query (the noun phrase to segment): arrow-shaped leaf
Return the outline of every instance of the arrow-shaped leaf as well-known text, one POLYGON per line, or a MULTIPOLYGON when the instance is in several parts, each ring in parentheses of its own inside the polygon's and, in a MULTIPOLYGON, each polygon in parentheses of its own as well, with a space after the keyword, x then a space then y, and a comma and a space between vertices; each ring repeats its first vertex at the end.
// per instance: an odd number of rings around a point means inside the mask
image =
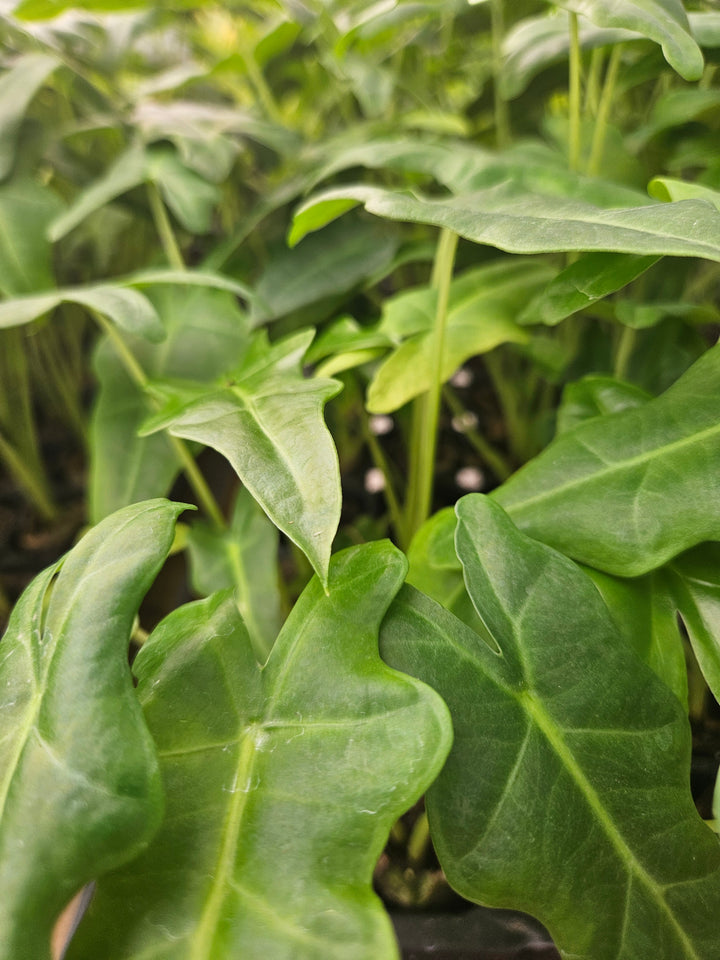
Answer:
POLYGON ((466 897, 490 905, 518 908, 537 916, 548 928, 564 956, 597 960, 679 960, 713 960, 717 953, 717 913, 720 906, 720 846, 696 813, 689 789, 690 729, 678 700, 622 640, 593 584, 570 560, 521 534, 498 506, 480 495, 469 495, 458 503, 457 551, 463 564, 467 589, 500 654, 451 615, 409 588, 393 604, 381 630, 381 653, 391 664, 429 682, 447 700, 453 719, 455 743, 444 770, 426 796, 432 836, 448 880, 466 897), (445 636, 428 639, 428 621, 445 636))
POLYGON ((127 664, 127 650, 133 620, 141 600, 163 562, 172 542, 175 518, 185 507, 165 501, 152 501, 120 511, 89 532, 67 556, 35 579, 18 602, 0 647, 0 956, 5 960, 49 960, 51 929, 61 910, 83 884, 133 857, 144 847, 158 826, 162 805, 156 751, 144 725, 127 664))
POLYGON ((622 576, 636 576, 655 568, 679 553, 703 541, 720 539, 720 344, 709 350, 665 393, 638 408, 591 420, 559 436, 537 457, 528 463, 493 494, 523 530, 585 564, 622 576))
POLYGON ((327 596, 317 578, 307 587, 281 632, 264 669, 258 666, 232 597, 221 593, 175 612, 158 627, 137 658, 138 694, 159 749, 168 804, 164 824, 146 855, 102 883, 69 956, 76 958, 194 960, 240 956, 247 960, 385 960, 398 957, 390 922, 370 887, 372 871, 393 822, 427 787, 445 760, 451 738, 446 706, 429 688, 384 666, 377 653, 377 636, 381 618, 405 577, 406 561, 388 542, 379 542, 342 552, 332 560, 327 596))
POLYGON ((337 453, 322 416, 324 403, 341 389, 337 381, 303 378, 300 365, 314 332, 306 330, 269 346, 264 331, 259 334, 240 367, 216 386, 155 384, 157 396, 165 400, 164 408, 147 422, 141 433, 149 434, 165 427, 174 435, 213 447, 228 459, 242 481, 275 524, 305 552, 318 574, 325 579, 332 543, 340 517, 341 497, 337 453))

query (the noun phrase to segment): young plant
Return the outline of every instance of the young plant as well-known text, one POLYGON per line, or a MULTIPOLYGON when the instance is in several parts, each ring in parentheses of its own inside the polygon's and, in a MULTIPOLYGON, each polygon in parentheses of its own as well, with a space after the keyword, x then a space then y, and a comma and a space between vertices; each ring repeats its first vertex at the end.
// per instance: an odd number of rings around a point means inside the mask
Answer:
MULTIPOLYGON (((295 3, 194 10, 178 20, 129 5, 117 19, 25 0, 3 16, 12 59, 0 85, 0 213, 22 201, 34 216, 12 221, 8 253, 0 244, 0 326, 11 336, 22 375, 23 331, 85 314, 99 329, 92 360, 98 388, 89 423, 89 530, 72 550, 33 580, 17 602, 0 648, 0 960, 49 960, 52 928, 70 897, 93 882, 93 899, 65 954, 69 960, 223 960, 230 958, 389 960, 399 955, 391 924, 373 887, 373 871, 396 821, 425 796, 408 848, 415 866, 430 838, 448 883, 470 902, 526 911, 544 923, 564 958, 715 960, 720 899, 720 851, 707 804, 700 816, 689 788, 693 730, 707 735, 720 686, 720 358, 717 303, 720 238, 719 95, 713 84, 720 41, 720 13, 678 0, 449 3, 295 3), (154 622, 140 604, 170 550, 187 552, 194 598, 154 622), (485 493, 443 495, 439 466, 481 468, 485 493), (370 511, 347 493, 371 464, 383 479, 387 510, 370 511), (174 523, 186 506, 167 500, 181 472, 203 515, 174 523), (208 475, 204 447, 220 455, 221 479, 208 475), (26 258, 36 279, 16 279, 26 258)), ((14 440, 0 451, 43 515, 48 489, 33 433, 28 380, 14 440)), ((11 421, 9 395, 0 406, 0 428, 11 421)))

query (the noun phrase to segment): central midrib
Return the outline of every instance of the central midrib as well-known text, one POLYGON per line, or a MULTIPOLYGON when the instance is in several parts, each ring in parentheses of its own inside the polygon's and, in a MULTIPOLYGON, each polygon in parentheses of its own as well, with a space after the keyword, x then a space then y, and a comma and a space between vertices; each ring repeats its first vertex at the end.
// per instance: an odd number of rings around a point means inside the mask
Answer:
POLYGON ((612 845, 624 861, 628 863, 631 871, 646 888, 674 928, 685 952, 685 960, 701 960, 675 916, 669 907, 663 893, 663 889, 641 864, 611 819, 595 789, 580 767, 542 704, 533 697, 525 695, 517 698, 529 717, 539 728, 584 797, 612 845))
POLYGON ((248 727, 241 736, 241 747, 237 763, 235 781, 230 795, 231 799, 223 830, 219 857, 210 888, 197 925, 190 947, 189 960, 211 960, 214 936, 217 929, 222 907, 235 862, 241 823, 250 792, 250 788, 257 751, 253 735, 253 727, 248 727))

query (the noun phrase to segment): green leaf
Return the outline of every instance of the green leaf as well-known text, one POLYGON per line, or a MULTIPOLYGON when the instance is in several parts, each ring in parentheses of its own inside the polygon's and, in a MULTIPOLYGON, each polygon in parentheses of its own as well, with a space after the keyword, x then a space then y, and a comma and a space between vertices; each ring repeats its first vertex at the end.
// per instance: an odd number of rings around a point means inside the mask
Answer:
POLYGON ((116 280, 116 283, 134 287, 165 285, 197 286, 229 292, 250 302, 254 294, 246 285, 224 275, 205 270, 197 270, 153 269, 140 271, 116 280))
POLYGON ((406 561, 388 542, 375 542, 334 556, 326 594, 317 578, 306 588, 281 632, 264 669, 258 667, 232 598, 222 594, 178 610, 159 625, 137 658, 138 694, 159 749, 168 807, 165 822, 145 857, 101 883, 69 957, 103 956, 107 960, 241 956, 246 960, 393 960, 398 956, 391 925, 371 887, 372 872, 394 821, 419 797, 441 768, 452 738, 445 704, 429 688, 384 666, 377 653, 377 637, 381 618, 404 578, 406 561))
POLYGON ((45 236, 48 225, 58 214, 62 204, 56 195, 48 188, 28 179, 15 179, 0 185, 0 289, 5 296, 15 296, 47 289, 53 287, 55 283, 51 259, 51 247, 45 236))
POLYGON ((47 235, 50 242, 57 242, 92 213, 100 209, 112 200, 143 183, 146 175, 146 154, 142 146, 136 144, 127 149, 101 177, 79 193, 69 208, 54 219, 48 228, 47 235))
POLYGON ((0 180, 5 179, 10 173, 14 164, 17 146, 17 140, 21 124, 30 103, 47 78, 61 63, 55 57, 44 54, 26 54, 16 60, 11 68, 0 77, 0 180))
POLYGON ((304 551, 317 573, 325 582, 332 543, 340 517, 341 497, 337 453, 322 416, 324 403, 339 392, 340 385, 337 381, 303 378, 300 366, 314 331, 302 331, 270 346, 264 331, 259 332, 240 367, 230 372, 224 382, 211 387, 156 383, 153 388, 165 403, 159 414, 147 421, 142 431, 145 435, 166 427, 172 434, 213 447, 227 458, 242 481, 275 524, 304 551))
MULTIPOLYGON (((567 60, 570 46, 570 35, 568 15, 553 14, 525 18, 509 30, 503 42, 503 67, 499 80, 503 96, 508 99, 513 99, 523 93, 533 79, 542 71, 553 64, 567 60)), ((621 29, 599 28, 581 16, 578 26, 579 41, 582 49, 587 50, 642 38, 639 34, 621 29)))
MULTIPOLYGON (((526 342, 527 334, 513 322, 521 308, 548 279, 552 271, 545 263, 506 259, 466 272, 452 282, 450 289, 442 375, 445 381, 470 357, 490 351, 502 342, 526 342)), ((391 304, 388 320, 381 319, 379 330, 391 336, 401 330, 406 335, 411 333, 379 367, 369 386, 366 408, 373 413, 392 412, 428 389, 433 379, 435 343, 433 328, 437 293, 430 287, 404 295, 400 303, 391 304)))
POLYGON ((669 572, 671 590, 691 642, 696 658, 708 685, 716 699, 720 699, 720 543, 706 543, 680 556, 670 565, 669 572))
MULTIPOLYGON (((641 195, 635 195, 640 205, 633 207, 598 206, 582 198, 565 196, 566 183, 553 195, 553 182, 549 178, 545 192, 531 191, 515 180, 506 180, 480 190, 446 199, 431 199, 387 189, 361 186, 336 188, 316 195, 296 211, 290 236, 290 243, 296 243, 305 235, 361 203, 372 214, 394 220, 428 224, 452 230, 468 240, 494 246, 511 253, 536 253, 566 251, 604 251, 656 256, 666 255, 702 257, 720 262, 720 213, 705 201, 689 200, 672 204, 644 203, 641 195)), ((604 192, 599 182, 594 181, 600 196, 604 192)), ((608 200, 613 189, 607 184, 608 200)), ((623 191, 622 196, 630 195, 632 191, 623 191)))
POLYGON ((165 338, 165 329, 151 302, 142 294, 135 290, 109 285, 80 287, 60 289, 33 296, 23 296, 0 303, 0 329, 28 323, 40 317, 66 302, 74 302, 105 316, 119 327, 131 333, 137 334, 157 343, 165 338))
MULTIPOLYGON (((96 521, 128 503, 166 494, 181 466, 167 436, 138 437, 138 429, 153 407, 145 395, 127 373, 112 344, 107 339, 101 340, 96 351, 94 366, 100 387, 91 421, 90 515, 96 521)), ((177 377, 209 382, 239 360, 247 344, 247 320, 229 294, 199 287, 182 288, 163 284, 150 287, 147 293, 167 332, 166 339, 158 345, 127 335, 125 342, 145 372, 152 377, 177 377)))
POLYGON ((475 493, 459 501, 456 545, 472 600, 501 654, 428 599, 406 588, 390 610, 381 629, 381 653, 390 664, 430 683, 447 701, 453 720, 455 743, 443 771, 426 795, 433 842, 450 883, 467 898, 489 905, 525 910, 543 921, 564 956, 611 960, 636 960, 640 957, 693 960, 713 960, 717 950, 717 911, 720 900, 720 847, 695 810, 689 787, 691 731, 678 700, 632 651, 618 633, 595 587, 570 560, 521 534, 495 503, 475 493), (428 638, 429 621, 441 635, 428 638))
POLYGON ((182 163, 173 149, 165 147, 147 148, 139 144, 134 144, 126 150, 102 176, 79 194, 70 208, 53 221, 48 230, 48 237, 53 243, 61 239, 88 216, 119 196, 144 183, 156 183, 165 201, 183 227, 194 233, 204 233, 210 228, 213 210, 220 198, 218 189, 182 163))
POLYGON ((716 209, 720 210, 720 192, 697 183, 692 183, 669 177, 655 177, 648 186, 648 190, 651 196, 664 201, 703 200, 713 205, 716 209))
POLYGON ((275 319, 328 297, 346 293, 392 262, 398 246, 398 238, 391 232, 381 229, 374 223, 339 221, 315 236, 310 237, 296 249, 282 251, 271 259, 256 284, 252 323, 256 325, 275 319))
POLYGON ((704 62, 701 50, 693 36, 682 0, 555 0, 559 5, 584 16, 600 27, 628 29, 639 33, 660 45, 666 60, 686 81, 698 81, 703 73, 704 62))
POLYGON ((235 588, 235 599, 240 613, 246 626, 258 660, 264 663, 282 624, 280 597, 278 585, 278 534, 247 490, 239 488, 232 516, 227 529, 219 532, 208 523, 194 523, 187 534, 193 588, 205 597, 220 589, 235 588))
POLYGON ((551 445, 492 494, 524 531, 586 564, 621 576, 636 576, 652 570, 679 553, 703 541, 720 538, 720 424, 718 420, 718 397, 720 393, 720 344, 707 352, 664 394, 639 407, 589 421, 558 437, 551 445))
POLYGON ((601 595, 619 632, 625 641, 673 692, 687 712, 688 706, 688 680, 685 647, 679 627, 675 603, 670 593, 666 569, 662 569, 641 577, 629 579, 618 578, 590 568, 585 568, 601 595))
POLYGON ((688 17, 693 35, 701 47, 715 48, 720 47, 720 12, 709 11, 705 12, 689 12, 688 17))
POLYGON ((539 295, 530 301, 518 318, 520 324, 542 323, 548 325, 555 325, 574 313, 591 306, 599 300, 621 289, 648 270, 659 258, 655 256, 636 256, 619 253, 592 253, 580 258, 560 272, 539 295))
POLYGON ((89 532, 69 554, 34 580, 19 600, 0 648, 0 863, 0 957, 10 960, 50 960, 50 933, 59 913, 83 884, 139 854, 158 827, 163 803, 155 748, 143 722, 126 661, 132 623, 141 600, 161 567, 173 539, 174 520, 185 506, 156 500, 120 512, 89 532))
POLYGON ((673 135, 677 135, 674 129, 702 118, 704 114, 712 116, 720 104, 720 89, 695 87, 688 89, 672 89, 658 99, 651 110, 648 120, 628 136, 633 149, 640 149, 652 138, 667 130, 673 131, 673 135))
POLYGON ((564 388, 560 406, 557 415, 557 434, 564 433, 586 420, 622 411, 641 407, 648 401, 652 399, 652 395, 637 386, 606 375, 588 375, 580 380, 569 384, 564 388))

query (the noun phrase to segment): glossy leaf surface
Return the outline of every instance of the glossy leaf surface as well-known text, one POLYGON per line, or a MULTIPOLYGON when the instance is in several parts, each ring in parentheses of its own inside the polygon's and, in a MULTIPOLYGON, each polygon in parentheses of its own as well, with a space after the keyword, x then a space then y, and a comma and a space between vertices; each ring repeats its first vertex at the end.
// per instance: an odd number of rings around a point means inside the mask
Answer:
MULTIPOLYGON (((147 437, 138 436, 139 427, 153 408, 150 400, 129 376, 112 343, 105 339, 99 343, 95 356, 95 370, 100 386, 91 421, 90 512, 95 521, 129 503, 166 494, 180 468, 179 460, 167 436, 160 434, 147 437)), ((247 319, 228 294, 197 287, 182 288, 163 284, 151 287, 147 293, 167 332, 166 340, 156 345, 128 335, 125 342, 147 375, 192 378, 199 381, 210 381, 239 360, 248 341, 247 319)))
POLYGON ((492 494, 524 531, 585 564, 622 576, 636 576, 656 568, 675 555, 703 541, 720 538, 720 422, 718 417, 720 390, 720 346, 715 346, 700 358, 672 387, 659 397, 640 407, 584 423, 563 434, 492 494))
POLYGON ((559 5, 584 16, 599 26, 621 28, 635 31, 661 45, 666 61, 685 79, 691 81, 699 80, 702 75, 704 63, 701 51, 693 36, 682 0, 556 0, 559 5))
POLYGON ((259 661, 264 662, 281 626, 281 614, 278 581, 278 532, 246 489, 240 487, 227 530, 219 532, 208 523, 194 523, 187 534, 193 586, 200 593, 206 596, 220 589, 234 588, 236 601, 259 661))
POLYGON ((173 538, 175 518, 185 507, 165 501, 151 501, 119 512, 89 532, 67 556, 33 580, 18 603, 0 647, 0 886, 0 956, 9 960, 41 960, 50 956, 50 931, 60 911, 83 884, 134 856, 145 846, 159 824, 162 805, 157 757, 134 693, 126 658, 132 623, 141 600, 165 559, 173 538))
POLYGON ((650 203, 632 207, 597 206, 585 199, 554 194, 551 187, 545 193, 530 191, 515 181, 503 181, 487 188, 448 199, 436 200, 380 188, 359 186, 338 188, 321 193, 310 199, 296 212, 290 238, 292 243, 360 204, 373 214, 388 219, 429 224, 450 229, 468 240, 493 246, 511 253, 536 253, 571 250, 620 252, 651 256, 668 255, 701 257, 720 262, 720 212, 700 200, 689 200, 669 205, 650 203))
POLYGON ((144 435, 166 427, 172 434, 210 446, 222 453, 273 522, 304 551, 317 573, 325 579, 332 543, 340 517, 341 494, 336 449, 322 417, 325 402, 337 393, 340 385, 334 380, 304 379, 300 367, 313 333, 306 330, 269 346, 265 333, 257 335, 241 366, 230 372, 224 382, 208 387, 192 384, 154 384, 155 395, 165 401, 161 411, 144 425, 144 435))
POLYGON ((232 597, 222 593, 173 613, 157 628, 137 658, 138 694, 159 749, 168 807, 164 824, 147 854, 100 886, 70 957, 85 960, 102 953, 106 960, 137 960, 150 956, 172 960, 196 960, 240 955, 249 960, 389 960, 398 956, 390 921, 370 886, 373 869, 394 820, 417 799, 438 772, 451 745, 447 708, 431 689, 385 666, 377 652, 378 627, 384 612, 403 581, 406 567, 402 554, 386 542, 377 542, 337 554, 331 565, 327 596, 317 578, 307 587, 280 633, 266 666, 259 669, 232 597))
POLYGON ((388 662, 428 682, 447 700, 456 736, 448 762, 426 797, 433 841, 450 882, 465 896, 488 905, 517 908, 535 915, 546 925, 564 956, 597 960, 631 960, 651 956, 663 960, 712 960, 717 950, 716 921, 720 895, 720 847, 696 812, 689 789, 690 729, 679 702, 622 640, 594 586, 575 565, 551 549, 522 535, 497 505, 477 494, 459 501, 456 543, 470 596, 500 654, 442 609, 408 588, 391 608, 381 630, 381 653, 388 662), (426 636, 429 620, 444 634, 443 640, 426 636))

